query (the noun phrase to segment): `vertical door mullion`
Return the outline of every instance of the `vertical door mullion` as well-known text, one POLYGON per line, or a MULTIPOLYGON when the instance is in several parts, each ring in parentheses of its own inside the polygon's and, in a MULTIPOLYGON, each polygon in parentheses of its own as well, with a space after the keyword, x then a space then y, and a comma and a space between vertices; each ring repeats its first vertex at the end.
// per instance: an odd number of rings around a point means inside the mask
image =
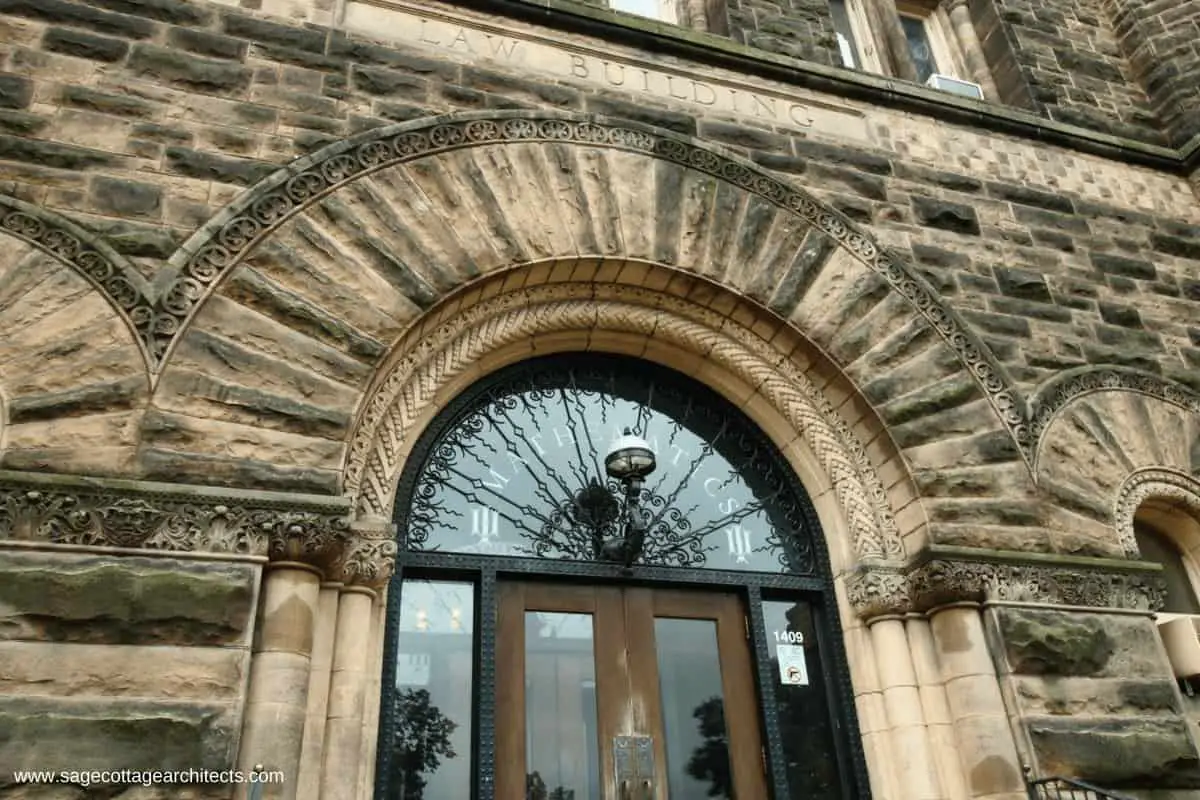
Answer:
POLYGON ((769 782, 773 791, 773 800, 789 800, 791 795, 788 783, 785 752, 778 717, 778 700, 776 692, 776 677, 771 667, 771 655, 762 608, 762 598, 760 586, 749 586, 748 602, 751 641, 763 709, 762 720, 765 731, 769 771, 769 782))
MULTIPOLYGON (((479 635, 475 662, 477 666, 476 701, 477 716, 475 729, 477 738, 476 767, 477 782, 475 800, 496 800, 496 695, 497 671, 495 662, 497 650, 498 607, 499 599, 496 570, 485 567, 480 575, 479 582, 477 615, 479 635)), ((523 612, 519 632, 521 638, 519 652, 523 654, 523 612)))

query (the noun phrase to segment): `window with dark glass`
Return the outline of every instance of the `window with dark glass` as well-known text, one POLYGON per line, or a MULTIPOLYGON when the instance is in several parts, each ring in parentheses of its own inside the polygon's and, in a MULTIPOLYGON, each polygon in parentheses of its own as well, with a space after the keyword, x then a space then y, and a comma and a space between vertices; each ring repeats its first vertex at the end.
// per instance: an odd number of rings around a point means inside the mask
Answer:
POLYGON ((1160 564, 1163 568, 1163 577, 1166 581, 1167 593, 1163 611, 1170 613, 1193 614, 1200 614, 1200 605, 1182 553, 1169 537, 1152 527, 1141 522, 1136 522, 1134 528, 1136 541, 1142 558, 1160 564))
POLYGON ((834 26, 839 52, 843 65, 855 69, 862 69, 863 66, 859 51, 859 42, 854 30, 846 0, 830 0, 830 9, 834 26))

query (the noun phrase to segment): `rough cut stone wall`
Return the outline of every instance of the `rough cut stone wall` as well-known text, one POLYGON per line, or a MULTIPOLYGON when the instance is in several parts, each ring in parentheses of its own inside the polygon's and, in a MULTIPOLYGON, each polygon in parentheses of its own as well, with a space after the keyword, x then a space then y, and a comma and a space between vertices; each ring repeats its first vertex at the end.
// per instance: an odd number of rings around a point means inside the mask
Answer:
POLYGON ((971 7, 1005 102, 1044 110, 1051 118, 1116 135, 1151 142, 1165 142, 1162 123, 1119 46, 1109 14, 1100 0, 974 0, 971 7))
POLYGON ((1020 724, 1032 765, 1039 774, 1085 775, 1107 789, 1190 789, 1200 784, 1200 762, 1172 675, 1167 667, 1153 621, 1145 617, 1068 611, 997 607, 988 612, 988 627, 1003 688, 1020 724))
MULTIPOLYGON (((914 267, 983 340, 1016 388, 1028 394, 1066 369, 1120 364, 1200 387, 1200 206, 1183 178, 1032 141, 852 102, 836 101, 867 119, 866 142, 819 130, 806 133, 751 115, 702 115, 670 98, 563 76, 556 79, 442 45, 419 48, 364 40, 335 30, 188 0, 0 1, 6 107, 0 115, 0 190, 81 223, 153 279, 178 245, 226 204, 284 163, 357 132, 450 111, 533 107, 604 114, 648 123, 740 153, 841 211, 914 267)), ((43 255, 22 245, 0 253, 13 286, 12 309, 39 310, 22 335, 38 344, 10 354, 5 386, 16 393, 6 466, 177 478, 182 464, 155 451, 209 448, 191 461, 189 479, 330 492, 361 387, 402 326, 446 290, 438 265, 449 251, 412 248, 430 232, 403 228, 433 221, 410 210, 408 196, 357 189, 330 199, 252 254, 252 267, 225 285, 205 313, 213 326, 180 349, 155 411, 143 420, 146 386, 127 372, 141 366, 107 320, 99 337, 76 307, 21 301, 35 284, 20 281, 43 255), (68 316, 88 366, 27 380, 33 365, 55 352, 68 316), (348 283, 329 278, 341 268, 363 282, 360 296, 332 300, 348 283), (215 453, 217 420, 235 435, 215 453), (389 264, 419 265, 424 284, 389 264), (273 374, 281 354, 305 361, 273 374), (85 392, 69 382, 82 375, 96 382, 85 392), (161 413, 187 408, 190 420, 161 413)), ((939 497, 934 520, 948 543, 985 531, 996 546, 1098 554, 1116 549, 1110 533, 1094 528, 1076 542, 1025 532, 1049 512, 980 496, 1011 490, 1012 477, 967 475, 973 465, 1002 462, 1020 470, 1018 448, 1002 434, 973 377, 937 346, 937 335, 895 323, 898 303, 874 275, 806 297, 812 276, 779 293, 782 310, 837 303, 858 326, 830 339, 838 355, 914 464, 925 492, 939 497)), ((633 220, 675 209, 682 245, 705 229, 681 227, 690 214, 718 214, 735 221, 750 242, 791 241, 755 201, 714 183, 689 196, 679 180, 654 184, 645 162, 576 151, 554 155, 568 191, 633 220)), ((538 159, 476 164, 464 155, 445 168, 462 174, 450 183, 432 166, 411 178, 426 196, 483 209, 496 236, 522 228, 543 180, 538 159), (502 208, 491 186, 512 200, 502 208)), ((1069 517, 1054 526, 1062 532, 1079 526, 1069 517)))
MULTIPOLYGON (((11 786, 12 770, 227 770, 234 769, 246 692, 260 566, 242 563, 8 549, 0 554, 0 796, 39 796, 11 786)), ((214 785, 191 797, 229 797, 230 788, 214 785)), ((123 787, 116 797, 143 796, 146 789, 123 787)))
POLYGON ((1173 0, 1146 2, 1123 0, 1105 0, 1105 7, 1111 17, 1123 51, 1137 76, 1149 95, 1152 108, 1166 126, 1172 141, 1181 145, 1200 132, 1200 36, 1200 2, 1173 0))
POLYGON ((748 0, 729 0, 726 4, 730 35, 737 40, 757 49, 790 56, 807 61, 835 66, 842 66, 827 0, 787 0, 777 3, 748 0))

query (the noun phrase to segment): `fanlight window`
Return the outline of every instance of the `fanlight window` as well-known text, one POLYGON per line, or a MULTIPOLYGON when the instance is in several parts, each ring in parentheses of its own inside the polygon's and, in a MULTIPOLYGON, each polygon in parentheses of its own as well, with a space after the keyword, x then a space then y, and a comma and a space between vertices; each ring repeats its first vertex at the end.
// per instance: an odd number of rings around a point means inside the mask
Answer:
POLYGON ((608 561, 606 545, 623 539, 633 520, 646 532, 635 562, 644 565, 813 574, 817 570, 810 532, 817 529, 810 505, 782 457, 745 416, 700 384, 676 372, 631 359, 593 354, 575 354, 536 359, 499 372, 470 389, 423 439, 415 456, 425 461, 399 496, 412 496, 412 504, 398 521, 406 549, 470 554, 594 561, 608 561), (627 431, 649 444, 657 466, 636 491, 606 473, 607 450, 627 431))

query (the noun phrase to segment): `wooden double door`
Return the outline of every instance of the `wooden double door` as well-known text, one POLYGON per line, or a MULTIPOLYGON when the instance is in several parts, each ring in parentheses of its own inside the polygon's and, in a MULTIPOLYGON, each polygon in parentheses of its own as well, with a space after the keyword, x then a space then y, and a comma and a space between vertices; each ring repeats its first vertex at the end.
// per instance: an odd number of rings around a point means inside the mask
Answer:
POLYGON ((759 712, 743 605, 735 594, 630 587, 584 586, 516 582, 502 584, 497 631, 496 668, 496 734, 497 800, 760 800, 767 797, 759 712))

